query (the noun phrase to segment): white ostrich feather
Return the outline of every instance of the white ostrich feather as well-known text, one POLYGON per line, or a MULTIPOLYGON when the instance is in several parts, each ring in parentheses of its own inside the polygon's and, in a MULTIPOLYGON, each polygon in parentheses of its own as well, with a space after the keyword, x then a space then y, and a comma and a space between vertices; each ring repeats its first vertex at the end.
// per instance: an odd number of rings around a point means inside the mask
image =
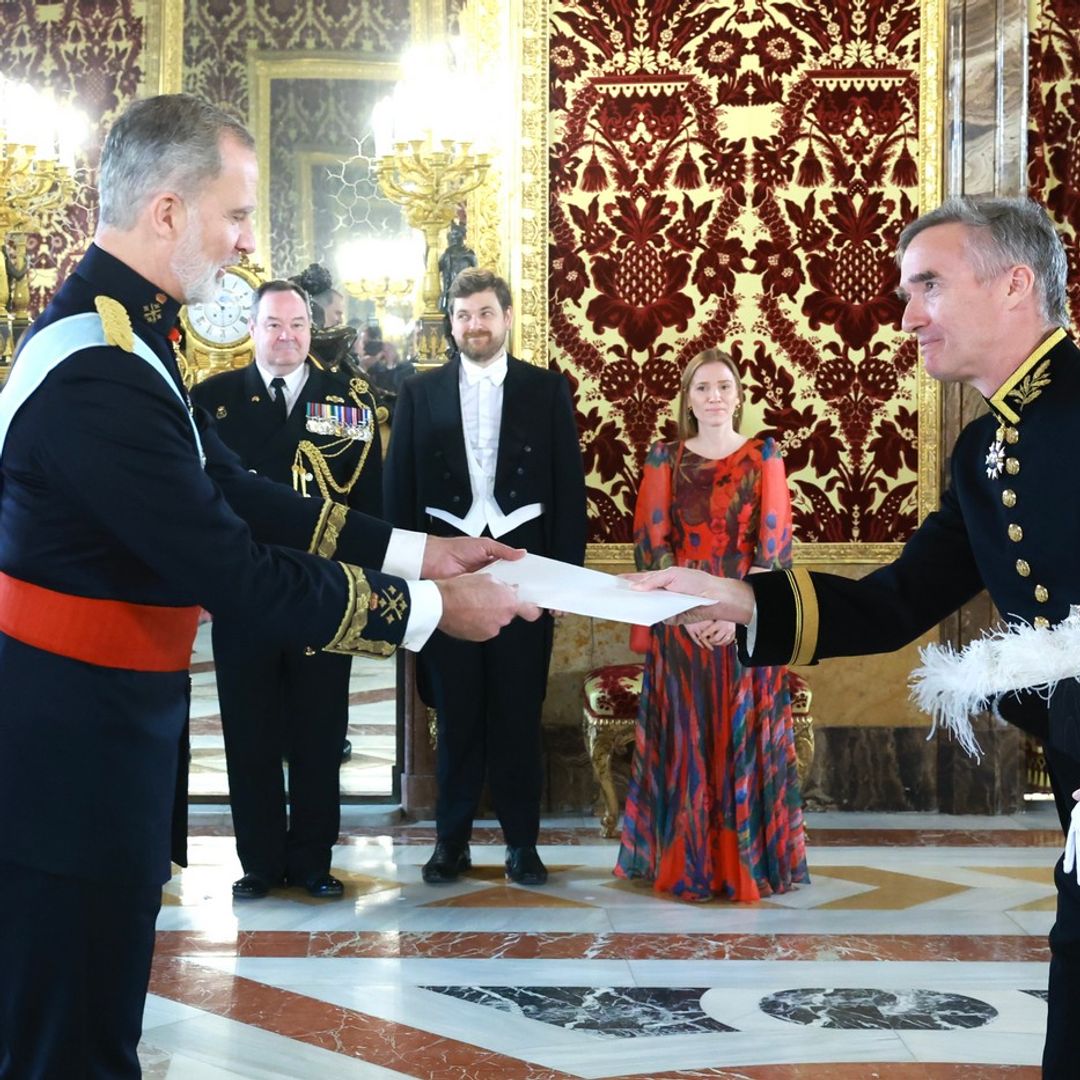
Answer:
POLYGON ((912 673, 909 682, 912 700, 932 718, 931 737, 941 728, 947 728, 971 757, 982 757, 971 723, 972 716, 992 708, 1003 694, 1021 690, 1033 690, 1049 697, 1060 680, 1080 676, 1080 606, 1072 606, 1068 617, 1055 627, 1037 628, 1024 622, 990 630, 958 652, 950 645, 929 645, 920 650, 922 665, 912 673))

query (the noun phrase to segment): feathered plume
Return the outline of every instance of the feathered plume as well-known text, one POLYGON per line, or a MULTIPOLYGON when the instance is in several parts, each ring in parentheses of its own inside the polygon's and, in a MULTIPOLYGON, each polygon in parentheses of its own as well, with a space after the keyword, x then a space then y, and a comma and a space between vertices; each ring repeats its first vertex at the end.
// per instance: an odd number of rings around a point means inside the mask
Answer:
POLYGON ((1031 690, 1049 697, 1060 680, 1080 676, 1080 607, 1072 606, 1068 618, 1054 627, 1037 628, 1023 622, 989 631, 957 652, 951 645, 929 645, 920 650, 922 665, 912 673, 909 682, 912 700, 933 719, 929 738, 941 727, 949 730, 969 755, 979 758, 982 753, 971 725, 971 717, 992 707, 998 698, 1009 692, 1031 690))

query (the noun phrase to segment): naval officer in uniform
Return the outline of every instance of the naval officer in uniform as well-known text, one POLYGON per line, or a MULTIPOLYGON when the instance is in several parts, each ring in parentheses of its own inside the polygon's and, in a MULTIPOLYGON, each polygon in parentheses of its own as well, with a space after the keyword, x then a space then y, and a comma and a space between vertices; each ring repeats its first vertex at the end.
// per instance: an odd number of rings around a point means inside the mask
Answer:
MULTIPOLYGON (((220 617, 213 622, 212 637, 237 852, 245 874, 231 886, 234 898, 249 899, 265 896, 272 886, 286 883, 302 886, 315 898, 342 896, 342 882, 330 873, 331 852, 340 828, 339 769, 347 727, 351 658, 315 650, 285 649, 262 634, 258 619, 220 617), (288 759, 288 794, 282 763, 288 759)), ((307 294, 290 280, 265 281, 257 290, 249 322, 255 357, 247 367, 214 375, 192 389, 192 399, 214 416, 218 433, 249 470, 309 495, 373 514, 381 513, 381 452, 375 420, 375 402, 365 380, 331 374, 309 355, 312 331, 311 308, 307 294)))

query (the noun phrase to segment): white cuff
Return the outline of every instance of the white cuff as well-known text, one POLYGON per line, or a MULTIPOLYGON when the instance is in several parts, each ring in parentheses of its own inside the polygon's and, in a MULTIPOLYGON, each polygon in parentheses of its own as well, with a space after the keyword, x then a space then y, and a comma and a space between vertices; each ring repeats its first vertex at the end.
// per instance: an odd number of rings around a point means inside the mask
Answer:
POLYGON ((403 529, 393 528, 381 570, 385 573, 411 580, 420 579, 427 534, 403 529))
POLYGON ((440 590, 434 581, 409 580, 408 584, 410 596, 410 610, 401 647, 411 651, 419 651, 427 641, 441 620, 443 609, 440 590))

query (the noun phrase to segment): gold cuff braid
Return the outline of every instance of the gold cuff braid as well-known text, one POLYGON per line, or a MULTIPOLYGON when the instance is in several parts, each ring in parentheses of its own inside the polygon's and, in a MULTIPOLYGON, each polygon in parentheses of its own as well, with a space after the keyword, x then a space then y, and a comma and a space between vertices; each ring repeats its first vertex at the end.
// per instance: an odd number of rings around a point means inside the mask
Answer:
POLYGON ((389 656, 395 651, 395 645, 386 642, 369 640, 363 638, 372 604, 372 590, 363 570, 350 564, 340 563, 348 584, 348 598, 343 619, 333 639, 322 650, 334 654, 389 656))
POLYGON ((816 593, 810 573, 801 567, 786 572, 793 593, 795 609, 795 621, 793 653, 789 663, 793 665, 805 665, 811 663, 817 648, 819 625, 819 613, 816 593))
POLYGON ((309 553, 326 558, 332 558, 336 551, 340 535, 347 521, 348 510, 346 506, 326 500, 318 518, 309 549, 309 553))

